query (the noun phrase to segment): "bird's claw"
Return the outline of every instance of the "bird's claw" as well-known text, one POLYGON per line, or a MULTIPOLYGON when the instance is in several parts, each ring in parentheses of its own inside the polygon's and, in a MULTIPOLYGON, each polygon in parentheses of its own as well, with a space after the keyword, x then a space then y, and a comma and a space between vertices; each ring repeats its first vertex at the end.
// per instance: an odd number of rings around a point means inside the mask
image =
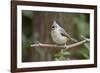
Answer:
POLYGON ((63 46, 66 48, 68 48, 66 44, 63 46))

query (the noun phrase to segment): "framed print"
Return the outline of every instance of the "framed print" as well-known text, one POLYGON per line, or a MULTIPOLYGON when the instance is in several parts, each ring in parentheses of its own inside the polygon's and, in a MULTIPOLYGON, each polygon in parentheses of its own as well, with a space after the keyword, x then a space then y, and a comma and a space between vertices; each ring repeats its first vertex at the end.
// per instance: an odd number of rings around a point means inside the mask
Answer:
POLYGON ((97 6, 93 5, 83 5, 71 4, 53 3, 24 1, 11 1, 11 72, 19 72, 36 71, 51 70, 68 69, 81 68, 85 68, 96 67, 97 65, 97 6))

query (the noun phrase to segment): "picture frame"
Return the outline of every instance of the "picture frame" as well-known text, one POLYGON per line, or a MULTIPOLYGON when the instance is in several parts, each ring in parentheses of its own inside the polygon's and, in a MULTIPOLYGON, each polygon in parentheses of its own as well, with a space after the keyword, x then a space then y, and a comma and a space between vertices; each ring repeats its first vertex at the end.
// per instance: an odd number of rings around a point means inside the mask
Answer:
MULTIPOLYGON (((95 5, 87 5, 71 4, 55 3, 40 2, 24 1, 11 1, 11 71, 12 73, 15 72, 20 72, 37 71, 54 70, 69 69, 84 68, 88 68, 97 67, 97 6, 95 5), (22 41, 21 39, 18 39, 22 37, 20 34, 22 34, 22 22, 21 20, 22 16, 21 14, 22 10, 40 11, 41 11, 47 11, 51 12, 49 11, 58 12, 62 12, 62 11, 66 13, 66 12, 79 13, 88 13, 90 14, 89 18, 90 17, 90 33, 92 37, 90 41, 91 42, 90 45, 92 49, 90 51, 93 53, 90 53, 90 57, 89 61, 83 61, 79 60, 78 62, 83 62, 84 63, 77 63, 77 62, 73 63, 75 61, 69 62, 67 62, 71 64, 64 65, 66 61, 64 62, 62 61, 58 62, 54 62, 54 61, 51 63, 47 62, 43 62, 43 65, 42 62, 34 62, 34 64, 30 63, 32 62, 27 62, 26 66, 24 61, 23 63, 22 60, 19 59, 22 59, 22 55, 21 51, 22 46, 20 46, 22 41), (21 63, 22 61, 22 64, 19 64, 19 62, 21 63), (91 22, 91 20, 92 20, 94 21, 91 22), (68 10, 69 8, 69 12, 68 10), (70 11, 71 10, 73 11, 70 11), (94 33, 91 33, 92 32, 94 33)), ((39 45, 40 47, 42 46, 40 45, 39 45)))

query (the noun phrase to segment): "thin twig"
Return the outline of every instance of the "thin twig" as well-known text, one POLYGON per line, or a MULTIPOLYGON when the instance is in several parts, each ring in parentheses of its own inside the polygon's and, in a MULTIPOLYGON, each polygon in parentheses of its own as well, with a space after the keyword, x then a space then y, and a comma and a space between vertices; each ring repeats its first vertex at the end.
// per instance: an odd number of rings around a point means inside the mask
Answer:
MULTIPOLYGON (((83 39, 88 41, 89 42, 91 41, 85 37, 83 35, 79 36, 83 39)), ((89 49, 89 45, 88 47, 87 43, 82 44, 88 49, 89 49)))
POLYGON ((70 47, 71 48, 84 44, 85 42, 89 42, 89 38, 88 40, 84 39, 86 40, 83 40, 79 42, 72 44, 68 45, 64 46, 66 45, 61 45, 49 44, 44 44, 40 43, 36 44, 32 44, 29 46, 34 47, 38 47, 51 48, 65 48, 67 51, 70 47))
POLYGON ((91 41, 82 35, 80 37, 85 40, 89 41, 91 41))

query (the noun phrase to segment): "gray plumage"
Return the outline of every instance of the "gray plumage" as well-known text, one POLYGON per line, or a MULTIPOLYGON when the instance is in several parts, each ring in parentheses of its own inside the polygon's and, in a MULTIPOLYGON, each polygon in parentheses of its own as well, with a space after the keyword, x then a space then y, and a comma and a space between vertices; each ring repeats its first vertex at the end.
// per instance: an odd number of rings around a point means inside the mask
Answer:
POLYGON ((71 37, 63 28, 60 28, 59 30, 62 35, 67 37, 71 40, 75 42, 76 42, 78 41, 72 38, 71 37))

